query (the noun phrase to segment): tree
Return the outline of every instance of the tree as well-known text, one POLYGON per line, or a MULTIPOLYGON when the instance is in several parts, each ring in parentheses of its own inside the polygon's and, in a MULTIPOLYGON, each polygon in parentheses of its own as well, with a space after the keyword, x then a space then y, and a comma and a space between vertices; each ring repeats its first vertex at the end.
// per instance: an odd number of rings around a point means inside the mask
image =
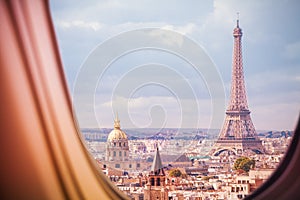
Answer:
POLYGON ((234 169, 237 170, 241 169, 245 171, 245 172, 249 172, 249 170, 254 168, 255 166, 255 160, 251 159, 247 157, 241 157, 237 159, 236 160, 234 164, 234 169))
POLYGON ((214 177, 212 176, 206 176, 202 177, 202 180, 206 181, 210 181, 208 180, 214 177))
POLYGON ((169 176, 174 177, 181 177, 182 175, 181 171, 178 169, 171 169, 169 173, 169 176))

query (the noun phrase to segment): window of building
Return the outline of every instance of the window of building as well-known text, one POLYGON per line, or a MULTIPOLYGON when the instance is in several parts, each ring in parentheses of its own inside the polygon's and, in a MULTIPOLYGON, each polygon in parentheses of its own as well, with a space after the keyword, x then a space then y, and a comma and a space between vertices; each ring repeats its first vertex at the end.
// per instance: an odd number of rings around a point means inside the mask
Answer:
POLYGON ((132 164, 129 164, 129 168, 132 168, 132 164))
POLYGON ((124 156, 127 156, 126 152, 124 152, 124 156))
POLYGON ((116 156, 116 152, 114 150, 113 154, 114 158, 116 156))
POLYGON ((120 164, 115 164, 115 168, 120 168, 120 164))
POLYGON ((150 181, 151 186, 154 186, 154 180, 155 182, 154 178, 151 178, 150 181))
POLYGON ((140 168, 140 163, 137 163, 137 168, 140 168))
POLYGON ((120 148, 121 146, 121 141, 119 144, 120 148))
POLYGON ((120 150, 119 152, 119 156, 121 157, 122 156, 122 152, 120 150))

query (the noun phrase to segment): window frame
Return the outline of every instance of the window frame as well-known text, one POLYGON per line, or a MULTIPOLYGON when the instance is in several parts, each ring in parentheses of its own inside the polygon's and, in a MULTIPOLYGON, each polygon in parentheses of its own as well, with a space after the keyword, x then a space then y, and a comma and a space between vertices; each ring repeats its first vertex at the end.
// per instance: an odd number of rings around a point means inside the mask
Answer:
MULTIPOLYGON (((1 23, 0 40, 0 90, 1 96, 0 100, 1 114, 0 126, 3 133, 11 133, 1 135, 1 160, 5 160, 0 166, 2 178, 0 180, 2 195, 6 199, 94 199, 95 197, 103 199, 127 199, 125 195, 117 191, 116 187, 109 181, 85 147, 78 125, 73 113, 73 109, 66 82, 50 13, 48 1, 36 0, 13 0, 9 1, 0 1, 0 19, 1 23)), ((300 199, 300 167, 300 125, 299 120, 292 141, 281 163, 273 174, 264 184, 244 199, 300 199)))

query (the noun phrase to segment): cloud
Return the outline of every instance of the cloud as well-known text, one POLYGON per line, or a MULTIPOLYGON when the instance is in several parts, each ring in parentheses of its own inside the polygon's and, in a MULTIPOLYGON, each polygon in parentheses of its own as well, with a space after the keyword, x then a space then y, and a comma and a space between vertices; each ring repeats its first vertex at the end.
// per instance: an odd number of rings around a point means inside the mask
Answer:
MULTIPOLYGON (((211 100, 207 99, 202 100, 196 99, 177 99, 172 96, 153 96, 149 97, 144 97, 130 98, 118 97, 111 101, 109 100, 95 105, 95 111, 100 127, 109 127, 113 118, 114 112, 118 112, 120 117, 121 116, 126 128, 133 128, 152 127, 159 128, 163 125, 166 127, 174 127, 195 128, 206 127, 210 124, 212 119, 211 116, 213 109, 211 100)), ((223 117, 223 112, 219 114, 223 117)), ((219 124, 222 124, 220 120, 219 124)))
POLYGON ((280 70, 266 71, 264 71, 258 74, 251 75, 245 78, 246 80, 246 86, 248 91, 250 95, 265 95, 278 96, 278 94, 287 97, 289 93, 296 92, 300 92, 300 87, 298 77, 300 76, 300 72, 299 69, 292 65, 285 65, 287 66, 282 66, 280 70))
POLYGON ((96 31, 103 27, 103 24, 101 24, 98 22, 93 21, 89 22, 88 22, 81 20, 66 21, 60 20, 62 21, 58 21, 57 24, 58 26, 65 29, 72 28, 78 28, 91 29, 95 31, 96 31))
POLYGON ((169 24, 163 26, 162 29, 177 31, 182 34, 184 35, 191 34, 194 32, 197 26, 193 23, 188 23, 182 26, 176 26, 169 24))
MULTIPOLYGON (((147 1, 130 0, 125 3, 118 0, 108 1, 104 0, 100 1, 61 1, 55 0, 50 2, 55 27, 58 37, 64 65, 69 84, 72 89, 76 74, 81 64, 88 55, 98 44, 119 33, 140 28, 155 27, 176 31, 188 36, 203 46, 218 67, 226 85, 230 84, 231 75, 232 51, 233 42, 232 31, 236 22, 236 12, 240 12, 240 25, 243 30, 243 58, 247 90, 250 106, 256 118, 263 122, 263 118, 257 117, 256 113, 265 117, 273 118, 277 128, 289 126, 289 117, 293 118, 299 114, 299 110, 285 105, 289 103, 297 107, 299 96, 300 65, 299 61, 300 49, 298 21, 300 14, 298 10, 299 6, 299 1, 282 1, 274 2, 270 0, 262 1, 256 1, 248 0, 244 1, 232 0, 197 1, 192 4, 176 1, 147 1), (286 116, 280 121, 277 115, 286 116), (271 110, 273 105, 277 109, 271 110)), ((151 58, 156 62, 178 67, 177 70, 191 83, 197 94, 203 92, 207 88, 195 87, 202 79, 184 73, 185 69, 181 63, 173 57, 160 56, 156 54, 151 57, 146 52, 142 52, 136 56, 125 59, 120 59, 121 63, 114 66, 118 69, 108 74, 113 77, 117 73, 122 72, 126 65, 142 65, 143 61, 149 63, 151 58)), ((102 101, 98 103, 111 102, 111 95, 114 85, 104 82, 103 88, 100 92, 102 101)), ((162 41, 179 46, 183 43, 180 38, 166 38, 162 36, 162 41)), ((208 125, 210 117, 209 112, 200 116, 208 125)), ((102 110, 96 110, 101 113, 111 113, 111 108, 103 106, 102 110)), ((155 107, 153 113, 160 113, 164 116, 165 111, 155 107)), ((112 117, 108 115, 105 124, 112 125, 112 117)), ((173 85, 180 89, 182 84, 174 81, 173 85)), ((185 95, 184 103, 191 99, 191 95, 185 95)), ((89 120, 85 118, 85 126, 91 126, 89 120)), ((148 74, 140 74, 139 78, 145 78, 148 74)), ((143 100, 151 95, 140 95, 143 100)), ((266 122, 266 126, 274 127, 276 126, 266 122)), ((197 99, 203 99, 204 95, 198 95, 197 99)), ((190 115, 192 122, 196 116, 190 115)), ((168 75, 165 79, 172 80, 168 75)), ((159 98, 166 98, 162 94, 159 98)), ((140 118, 145 113, 140 113, 140 118)), ((84 112, 79 115, 85 116, 84 112)), ((224 112, 219 115, 225 116, 224 112)), ((227 88, 228 95, 230 87, 227 88)))

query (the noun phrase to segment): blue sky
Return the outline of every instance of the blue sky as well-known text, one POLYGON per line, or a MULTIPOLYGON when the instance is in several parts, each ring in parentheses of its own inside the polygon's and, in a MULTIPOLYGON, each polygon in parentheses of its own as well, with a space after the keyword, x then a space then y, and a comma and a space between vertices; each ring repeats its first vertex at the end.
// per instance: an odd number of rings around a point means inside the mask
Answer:
MULTIPOLYGON (((50 2, 53 20, 71 96, 78 95, 84 99, 84 92, 74 94, 74 88, 82 71, 82 67, 88 60, 90 55, 105 42, 128 31, 144 28, 155 28, 174 31, 198 44, 210 58, 222 81, 225 94, 225 102, 226 108, 230 90, 231 69, 233 41, 232 32, 236 22, 236 12, 240 13, 240 26, 243 31, 243 59, 248 101, 252 119, 257 130, 293 130, 299 114, 300 102, 300 42, 299 13, 300 5, 299 1, 284 0, 275 2, 270 0, 260 1, 217 0, 213 1, 146 1, 132 0, 124 1, 118 0, 100 1, 54 0, 50 2)), ((217 123, 212 123, 213 113, 217 110, 212 102, 213 95, 205 78, 195 72, 190 65, 178 56, 162 51, 150 49, 142 49, 117 58, 97 80, 97 85, 93 85, 93 105, 77 105, 76 113, 80 127, 112 127, 114 112, 118 111, 121 122, 123 128, 162 127, 221 128, 226 111, 218 112, 217 123)), ((122 48, 121 43, 117 43, 107 51, 122 48)), ((125 42, 136 42, 134 37, 125 42)), ((181 41, 177 38, 173 38, 172 43, 181 41)), ((89 87, 89 80, 83 83, 89 87)))

